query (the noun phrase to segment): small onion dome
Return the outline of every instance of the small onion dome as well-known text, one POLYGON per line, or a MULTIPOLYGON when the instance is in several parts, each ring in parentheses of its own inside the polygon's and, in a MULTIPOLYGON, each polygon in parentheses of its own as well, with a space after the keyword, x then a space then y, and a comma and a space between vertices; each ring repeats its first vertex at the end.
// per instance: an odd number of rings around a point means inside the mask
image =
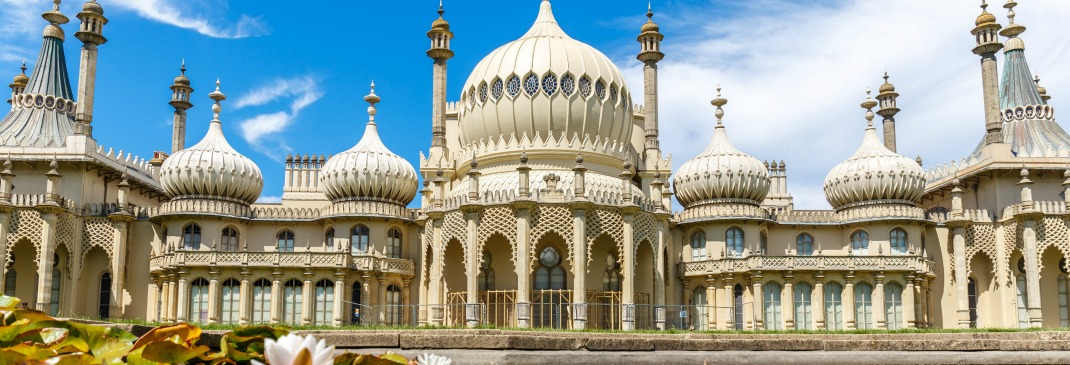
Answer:
POLYGON ((860 147, 850 158, 834 167, 828 174, 823 185, 827 200, 834 208, 839 209, 868 204, 886 203, 914 205, 924 192, 925 180, 923 168, 914 160, 897 154, 886 148, 872 124, 873 114, 872 109, 877 103, 870 98, 862 106, 870 110, 865 117, 869 122, 860 147))
POLYGON ((192 147, 177 152, 165 160, 161 168, 161 184, 167 194, 173 199, 213 199, 246 204, 251 204, 257 200, 263 188, 263 179, 260 169, 252 160, 242 155, 229 145, 224 135, 219 116, 221 109, 220 102, 227 98, 219 90, 219 81, 215 91, 209 95, 216 102, 213 106, 214 117, 204 138, 192 147))
POLYGON ((357 200, 380 201, 405 206, 416 196, 418 187, 418 178, 412 165, 406 160, 387 149, 379 137, 375 121, 376 109, 375 104, 382 100, 374 92, 374 82, 371 93, 364 99, 371 105, 368 110, 370 118, 361 140, 351 149, 333 156, 324 165, 321 171, 321 186, 327 198, 334 202, 357 200))
MULTIPOLYGON (((14 77, 11 86, 13 87, 17 86, 24 87, 28 84, 29 78, 25 73, 26 69, 25 61, 20 68, 22 72, 14 77)), ((1038 81, 1039 83, 1039 78, 1038 81)))
POLYGON ((92 0, 85 3, 82 8, 82 12, 89 12, 94 13, 100 15, 104 15, 104 12, 102 6, 94 0, 92 0))
POLYGON ((994 24, 997 20, 995 16, 987 11, 988 4, 983 1, 981 7, 983 12, 976 18, 975 25, 979 27, 985 25, 994 24))
POLYGON ((180 75, 174 78, 174 84, 184 86, 190 86, 190 79, 185 75, 186 69, 184 59, 182 65, 180 69, 181 71, 180 75))
POLYGON ((885 82, 881 85, 879 89, 879 93, 888 93, 893 92, 896 90, 894 85, 889 82, 889 77, 887 72, 885 72, 884 77, 885 82))
POLYGON ((443 17, 445 12, 443 8, 441 1, 440 6, 438 12, 439 18, 432 22, 432 28, 433 31, 437 30, 448 31, 450 30, 450 26, 448 22, 443 17))
POLYGON ((711 103, 717 107, 718 122, 710 143, 704 151, 681 166, 673 182, 677 199, 686 208, 714 203, 740 203, 758 205, 767 196, 771 183, 767 167, 759 160, 742 152, 731 144, 721 120, 724 113, 722 108, 728 101, 720 96, 720 88, 718 88, 718 98, 711 103))
POLYGON ((1047 92, 1046 88, 1040 85, 1040 80, 1039 75, 1036 75, 1034 80, 1036 84, 1038 93, 1041 96, 1042 100, 1046 102, 1052 98, 1048 95, 1047 92))
POLYGON ((641 30, 643 33, 652 32, 660 32, 660 27, 652 20, 653 14, 652 9, 648 3, 648 14, 647 12, 648 21, 642 26, 641 30))

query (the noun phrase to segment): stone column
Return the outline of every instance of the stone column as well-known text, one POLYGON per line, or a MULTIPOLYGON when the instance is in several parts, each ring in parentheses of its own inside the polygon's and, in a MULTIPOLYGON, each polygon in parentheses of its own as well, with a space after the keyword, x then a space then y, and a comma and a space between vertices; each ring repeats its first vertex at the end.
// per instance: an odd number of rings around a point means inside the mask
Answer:
POLYGON ((873 295, 873 311, 877 329, 886 329, 887 325, 884 283, 884 276, 883 272, 879 272, 875 277, 875 285, 873 295))
POLYGON ((315 300, 314 293, 314 284, 312 281, 313 272, 309 271, 305 271, 304 274, 305 279, 304 280, 302 290, 302 324, 307 325, 311 325, 313 322, 315 306, 314 305, 315 300))
POLYGON ((622 287, 622 330, 629 331, 635 330, 635 272, 636 260, 635 256, 636 246, 633 229, 634 218, 634 214, 638 209, 638 207, 631 206, 624 209, 623 214, 623 234, 624 240, 623 244, 622 287))
POLYGON ((914 291, 914 302, 912 303, 915 307, 915 313, 914 318, 916 326, 920 328, 927 328, 925 300, 924 278, 924 274, 913 277, 914 283, 913 287, 914 291))
POLYGON ((782 298, 781 302, 782 304, 781 308, 783 316, 785 329, 790 330, 798 328, 795 322, 794 307, 793 276, 791 272, 788 272, 785 276, 785 282, 781 298, 782 298))
POLYGON ((730 275, 726 275, 723 280, 723 295, 719 296, 722 302, 718 305, 721 312, 720 321, 723 330, 733 330, 735 325, 734 304, 734 287, 733 279, 730 275))
MULTIPOLYGON (((467 233, 466 272, 466 298, 465 315, 466 323, 469 328, 474 328, 480 324, 480 310, 478 280, 479 265, 482 259, 482 254, 479 250, 477 239, 477 232, 479 221, 479 213, 474 210, 470 210, 466 212, 467 233)), ((479 209, 470 207, 469 209, 479 209)))
POLYGON ((852 330, 856 328, 856 319, 854 295, 854 273, 849 271, 845 278, 844 291, 842 297, 844 320, 845 323, 844 330, 852 330))
MULTIPOLYGON (((719 304, 723 295, 718 295, 717 282, 716 277, 712 275, 708 275, 706 281, 707 302, 703 304, 701 303, 694 303, 696 306, 701 305, 707 306, 701 309, 707 312, 707 329, 714 330, 720 328, 718 322, 721 318, 718 314, 719 304)), ((685 298, 685 304, 687 301, 685 298)), ((685 310, 682 307, 681 310, 685 310)))
POLYGON ((219 323, 220 303, 220 292, 218 276, 219 276, 219 272, 213 267, 210 272, 209 291, 208 323, 211 324, 219 323))
POLYGON ((404 306, 398 309, 403 312, 402 319, 403 323, 400 324, 404 325, 410 325, 413 323, 411 317, 411 313, 412 311, 407 308, 411 308, 410 296, 410 292, 411 278, 404 278, 403 281, 401 304, 400 302, 399 304, 404 306))
MULTIPOLYGON (((665 252, 666 248, 666 231, 667 221, 663 219, 659 219, 656 226, 657 232, 657 241, 654 252, 654 298, 653 302, 655 311, 655 325, 658 330, 666 330, 666 309, 665 311, 666 290, 665 286, 666 278, 665 274, 666 258, 665 252)), ((713 299, 708 297, 708 301, 713 299)))
POLYGON ((827 328, 826 323, 825 312, 824 289, 823 285, 824 277, 823 273, 821 271, 815 275, 815 281, 813 294, 812 298, 814 318, 816 323, 815 329, 820 330, 824 330, 827 328))
POLYGON ((761 272, 756 272, 752 277, 751 293, 752 299, 752 311, 753 325, 752 329, 759 330, 764 328, 764 294, 762 290, 762 276, 761 272))
POLYGON ((375 306, 381 305, 377 299, 372 296, 372 285, 373 277, 371 273, 366 272, 362 274, 362 300, 366 303, 361 313, 361 319, 364 324, 374 324, 377 317, 374 310, 375 306))
MULTIPOLYGON (((432 228, 432 260, 430 272, 430 279, 428 299, 427 305, 430 307, 429 317, 431 326, 440 326, 444 324, 443 292, 444 284, 442 274, 444 264, 441 262, 444 258, 442 236, 443 217, 441 212, 433 211, 428 213, 432 228)), ((365 276, 364 286, 365 296, 368 290, 367 281, 368 276, 365 276)))
POLYGON ((915 315, 916 311, 915 307, 914 278, 912 274, 908 274, 905 279, 906 285, 903 291, 902 301, 904 310, 903 316, 905 323, 905 328, 916 328, 916 319, 915 315))
POLYGON ((1024 219, 1022 223, 1023 227, 1022 235, 1024 246, 1024 256, 1026 271, 1026 293, 1027 297, 1026 301, 1030 327, 1038 328, 1042 326, 1041 300, 1039 280, 1039 265, 1036 232, 1036 220, 1032 219, 1024 219))
POLYGON ((188 302, 188 288, 186 282, 188 273, 183 270, 178 271, 177 300, 175 304, 177 309, 177 312, 175 320, 177 322, 188 322, 188 311, 189 307, 188 302))
POLYGON ((531 250, 531 230, 530 225, 531 211, 535 206, 533 201, 525 201, 521 202, 515 202, 517 222, 517 235, 516 240, 517 250, 515 260, 517 268, 516 273, 518 279, 517 310, 518 328, 530 328, 531 312, 531 306, 530 302, 531 294, 531 286, 530 281, 531 271, 531 258, 529 254, 531 250))
MULTIPOLYGON (((8 201, 2 201, 0 204, 0 258, 6 258, 7 256, 8 243, 7 238, 11 228, 10 223, 13 209, 8 201)), ((5 289, 7 268, 6 262, 0 265, 0 293, 3 293, 5 289)), ((0 182, 0 184, 10 184, 7 181, 8 177, 3 177, 4 182, 0 182)), ((4 197, 2 198, 5 200, 8 198, 4 197)), ((0 192, 2 192, 2 188, 0 188, 0 192)), ((77 285, 69 285, 73 287, 77 285)))
POLYGON ((380 304, 377 313, 378 319, 378 323, 382 324, 386 324, 387 322, 385 317, 389 303, 387 300, 387 290, 388 286, 385 274, 378 277, 377 300, 380 304))
POLYGON ((239 325, 247 325, 251 322, 252 310, 252 306, 251 299, 253 299, 251 289, 252 291, 250 280, 250 272, 246 269, 242 269, 241 273, 242 279, 240 283, 239 308, 239 325))
POLYGON ((333 326, 342 326, 344 323, 344 318, 345 311, 343 310, 344 306, 345 291, 345 272, 340 270, 335 273, 336 279, 334 286, 333 307, 332 311, 333 315, 333 326))
POLYGON ((955 263, 955 273, 954 273, 956 301, 957 305, 957 320, 959 328, 969 328, 968 291, 967 285, 968 281, 965 251, 966 253, 965 240, 965 226, 961 225, 957 225, 952 228, 953 259, 955 263))
POLYGON ((171 299, 170 296, 171 292, 170 285, 170 278, 167 276, 163 276, 161 280, 161 299, 159 305, 160 306, 159 313, 160 313, 159 318, 156 318, 157 322, 171 322, 170 309, 170 303, 171 299))
POLYGON ((44 222, 41 234, 41 249, 38 257, 37 274, 38 279, 37 288, 36 309, 44 312, 48 312, 51 296, 53 257, 55 251, 56 237, 57 213, 64 210, 58 206, 45 205, 37 207, 41 213, 41 217, 44 222))
POLYGON ((282 296, 283 292, 281 278, 282 273, 277 268, 273 272, 273 280, 271 290, 271 296, 272 300, 271 305, 271 322, 274 324, 278 324, 282 322, 281 318, 282 316, 282 307, 285 300, 282 296))
POLYGON ((572 263, 572 270, 574 274, 573 291, 573 295, 572 299, 573 305, 573 321, 572 325, 574 330, 581 330, 586 328, 587 317, 586 290, 587 255, 586 228, 586 209, 589 208, 589 203, 573 203, 572 209, 573 219, 572 255, 574 259, 572 263))
POLYGON ((120 211, 109 215, 108 218, 112 221, 114 230, 112 240, 114 249, 112 253, 111 262, 111 273, 112 277, 111 288, 111 297, 109 312, 110 318, 122 318, 124 311, 124 297, 125 274, 127 262, 126 252, 127 248, 129 223, 136 218, 125 211, 125 204, 126 200, 125 193, 129 188, 129 185, 124 178, 120 184, 120 211))

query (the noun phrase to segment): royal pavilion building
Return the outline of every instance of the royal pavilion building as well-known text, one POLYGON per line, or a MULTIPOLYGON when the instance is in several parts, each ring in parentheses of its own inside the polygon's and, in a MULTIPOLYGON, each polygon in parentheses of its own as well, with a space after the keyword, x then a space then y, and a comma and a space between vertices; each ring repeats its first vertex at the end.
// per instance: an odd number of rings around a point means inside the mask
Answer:
POLYGON ((1007 26, 983 6, 972 30, 981 64, 984 100, 957 108, 985 108, 984 139, 962 160, 925 170, 919 160, 896 153, 897 91, 888 79, 862 102, 856 123, 858 150, 830 169, 823 186, 831 210, 796 210, 788 188, 786 163, 734 147, 729 132, 747 123, 731 117, 730 88, 710 90, 709 146, 677 167, 659 146, 658 72, 664 38, 651 13, 639 27, 637 60, 643 65, 644 89, 632 92, 618 67, 600 51, 568 35, 554 18, 550 1, 542 0, 528 32, 483 57, 463 83, 458 101, 447 101, 447 69, 455 36, 441 9, 429 32, 433 96, 430 147, 411 163, 393 152, 379 139, 378 128, 401 128, 403 123, 376 109, 381 99, 370 86, 367 115, 349 116, 365 130, 350 149, 289 156, 282 172, 285 186, 281 203, 263 205, 264 171, 228 143, 222 124, 228 122, 225 85, 217 81, 207 98, 197 97, 184 65, 170 87, 175 120, 171 148, 148 159, 122 152, 122 146, 101 146, 93 136, 93 102, 98 47, 106 45, 104 7, 92 0, 82 5, 74 36, 81 44, 75 90, 65 62, 67 17, 53 0, 37 61, 13 78, 8 112, 0 122, 0 249, 0 289, 56 316, 143 319, 147 321, 239 324, 542 327, 572 329, 816 330, 1070 326, 1070 283, 1066 258, 1070 253, 1070 140, 1025 60, 1024 26, 1015 22, 1013 1, 1006 2, 1007 26), (210 100, 213 119, 187 121, 186 110, 210 100), (186 123, 210 123, 206 136, 186 146, 186 123))

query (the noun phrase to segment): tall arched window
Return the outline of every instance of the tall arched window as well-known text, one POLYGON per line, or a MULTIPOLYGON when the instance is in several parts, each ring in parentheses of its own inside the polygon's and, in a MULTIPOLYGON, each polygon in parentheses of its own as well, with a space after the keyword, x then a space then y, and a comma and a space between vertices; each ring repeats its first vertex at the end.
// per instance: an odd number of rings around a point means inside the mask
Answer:
POLYGON ((329 228, 325 234, 325 244, 327 251, 331 252, 336 250, 337 246, 335 240, 335 232, 334 228, 329 228))
POLYGON ((813 330, 813 313, 811 300, 812 296, 812 288, 809 284, 801 283, 793 286, 794 304, 794 316, 795 328, 801 330, 813 330))
POLYGON ((363 225, 356 225, 351 230, 351 248, 353 253, 368 253, 369 235, 369 228, 363 225))
POLYGON ((198 225, 194 224, 187 224, 183 229, 183 245, 184 249, 189 250, 199 250, 201 243, 201 229, 198 225))
POLYGON ((540 266, 535 273, 535 290, 562 290, 567 289, 565 278, 565 271, 560 267, 561 257, 557 250, 552 247, 547 247, 540 253, 538 261, 540 266))
POLYGON ((106 272, 101 275, 99 282, 98 315, 99 318, 106 319, 110 317, 111 287, 111 281, 112 281, 110 273, 106 272))
POLYGON ((272 295, 272 282, 262 278, 255 281, 253 285, 252 323, 266 323, 271 321, 272 295))
POLYGON ((870 329, 874 328, 873 317, 873 308, 872 297, 873 287, 865 283, 855 285, 855 320, 857 329, 870 329))
POLYGON ((726 248, 729 258, 741 258, 743 253, 744 234, 741 228, 733 227, 726 230, 726 248))
POLYGON ((692 305, 693 307, 691 319, 691 325, 694 330, 703 331, 708 329, 708 320, 707 295, 706 288, 700 286, 700 287, 694 289, 692 296, 692 305))
POLYGON ((52 283, 50 293, 49 314, 54 316, 58 315, 60 305, 62 277, 61 271, 57 268, 52 269, 52 283))
POLYGON ((5 274, 5 278, 4 295, 14 297, 16 296, 17 272, 14 269, 9 269, 5 274))
POLYGON ((386 299, 388 307, 385 314, 387 325, 394 326, 401 325, 403 322, 404 309, 402 299, 402 291, 397 285, 391 285, 387 287, 386 299))
POLYGON ((903 308, 902 295, 903 287, 896 283, 891 283, 885 287, 885 302, 886 326, 888 330, 897 330, 903 328, 903 308))
POLYGON ((737 284, 733 289, 732 318, 734 323, 733 325, 736 330, 742 330, 744 325, 743 320, 744 316, 743 311, 743 296, 744 290, 741 285, 737 284))
POLYGON ((968 292, 968 308, 969 312, 970 328, 977 328, 978 316, 977 303, 978 305, 978 290, 975 279, 971 276, 968 280, 967 290, 968 292))
POLYGON ((778 283, 772 282, 767 282, 763 286, 764 326, 764 330, 780 330, 782 321, 781 295, 782 289, 778 283))
POLYGON ((234 278, 224 281, 221 290, 221 319, 222 323, 238 323, 240 316, 240 282, 234 278))
POLYGON ((842 297, 843 287, 837 283, 830 283, 824 286, 825 326, 827 330, 843 330, 843 312, 842 297))
POLYGON ((621 268, 616 255, 617 254, 611 253, 606 256, 606 269, 603 275, 603 291, 612 292, 621 292, 621 286, 622 276, 620 272, 621 268))
POLYGON ((797 236, 796 241, 796 255, 801 256, 809 256, 813 255, 813 238, 810 234, 806 233, 802 233, 797 236))
POLYGON ((335 291, 334 283, 326 279, 318 281, 315 288, 315 297, 313 325, 329 325, 333 324, 333 307, 335 291))
POLYGON ((698 230, 691 235, 691 255, 692 261, 701 261, 707 259, 706 240, 706 236, 704 231, 698 230))
POLYGON ((283 230, 277 234, 277 252, 294 252, 295 246, 295 236, 293 232, 289 230, 283 230))
POLYGON ((1016 288, 1016 296, 1018 319, 1019 328, 1030 328, 1028 309, 1028 299, 1026 281, 1026 277, 1024 259, 1020 258, 1017 263, 1016 288))
POLYGON ((480 291, 491 291, 495 290, 495 274, 492 265, 492 257, 488 251, 484 251, 481 262, 478 277, 478 285, 480 291))
POLYGON ((768 254, 768 240, 767 235, 763 230, 759 235, 759 254, 763 256, 768 254))
POLYGON ((890 247, 892 255, 903 255, 907 254, 907 235, 906 231, 900 228, 894 228, 890 233, 890 247))
POLYGON ((386 251, 387 257, 391 258, 400 259, 402 256, 402 235, 401 231, 396 228, 392 228, 388 231, 387 244, 386 251))
POLYGON ((854 255, 867 255, 869 246, 869 237, 867 232, 863 231, 855 231, 851 236, 851 245, 852 251, 854 255))
POLYGON ((283 290, 283 305, 282 322, 290 324, 298 325, 302 324, 303 294, 303 283, 296 279, 291 279, 285 283, 283 290))
POLYGON ((189 301, 189 321, 204 323, 208 321, 208 306, 210 294, 208 281, 202 278, 195 280, 191 283, 189 301))
POLYGON ((351 287, 351 294, 350 313, 351 317, 350 322, 352 324, 361 324, 361 318, 362 296, 362 284, 359 282, 354 282, 351 287))
POLYGON ((237 229, 233 227, 227 227, 223 229, 222 234, 221 251, 239 251, 239 234, 237 229))

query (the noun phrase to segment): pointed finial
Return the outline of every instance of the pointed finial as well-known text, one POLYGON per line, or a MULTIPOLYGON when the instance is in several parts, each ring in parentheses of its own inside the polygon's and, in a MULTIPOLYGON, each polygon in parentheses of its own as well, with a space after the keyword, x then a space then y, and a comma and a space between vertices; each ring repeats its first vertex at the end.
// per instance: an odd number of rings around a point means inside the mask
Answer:
POLYGON ((879 104, 872 98, 872 90, 868 88, 866 90, 866 99, 861 105, 862 108, 868 110, 865 116, 868 124, 869 129, 873 127, 873 121, 875 114, 871 110, 879 104))
POLYGON ((180 70, 182 75, 184 76, 187 69, 186 68, 185 60, 183 57, 181 64, 180 70))
POLYGON ((370 86, 371 89, 370 94, 364 97, 364 100, 370 104, 368 109, 369 119, 369 124, 375 124, 375 118, 377 111, 376 104, 380 102, 381 98, 375 94, 375 84, 373 80, 370 86))
POLYGON ((1007 0, 1006 5, 1005 3, 1004 8, 1008 9, 1008 15, 1009 23, 1013 25, 1014 23, 1015 25, 1015 17, 1016 15, 1013 9, 1017 4, 1017 2, 1013 0, 1007 0))
POLYGON ((23 75, 25 75, 26 69, 27 71, 26 61, 24 58, 23 60, 20 68, 23 75))
POLYGON ((55 11, 59 11, 59 7, 61 3, 61 0, 53 0, 54 6, 53 10, 55 11))
POLYGON ((711 101, 711 104, 717 107, 715 115, 717 118, 717 127, 719 128, 723 127, 722 119, 724 115, 724 112, 722 107, 728 103, 727 99, 723 98, 721 92, 721 87, 718 83, 717 89, 717 97, 711 101))
POLYGON ((221 84, 220 79, 217 78, 216 84, 216 88, 213 92, 209 94, 210 99, 214 100, 215 102, 212 108, 214 115, 213 122, 219 122, 219 115, 221 111, 221 102, 226 100, 226 96, 220 90, 220 86, 221 84))
POLYGON ((440 1, 438 12, 439 16, 440 14, 440 19, 442 19, 445 13, 443 5, 443 0, 440 0, 440 1))
POLYGON ((652 10, 652 3, 650 2, 648 2, 648 11, 646 15, 647 15, 648 19, 652 20, 652 18, 654 14, 652 10))

